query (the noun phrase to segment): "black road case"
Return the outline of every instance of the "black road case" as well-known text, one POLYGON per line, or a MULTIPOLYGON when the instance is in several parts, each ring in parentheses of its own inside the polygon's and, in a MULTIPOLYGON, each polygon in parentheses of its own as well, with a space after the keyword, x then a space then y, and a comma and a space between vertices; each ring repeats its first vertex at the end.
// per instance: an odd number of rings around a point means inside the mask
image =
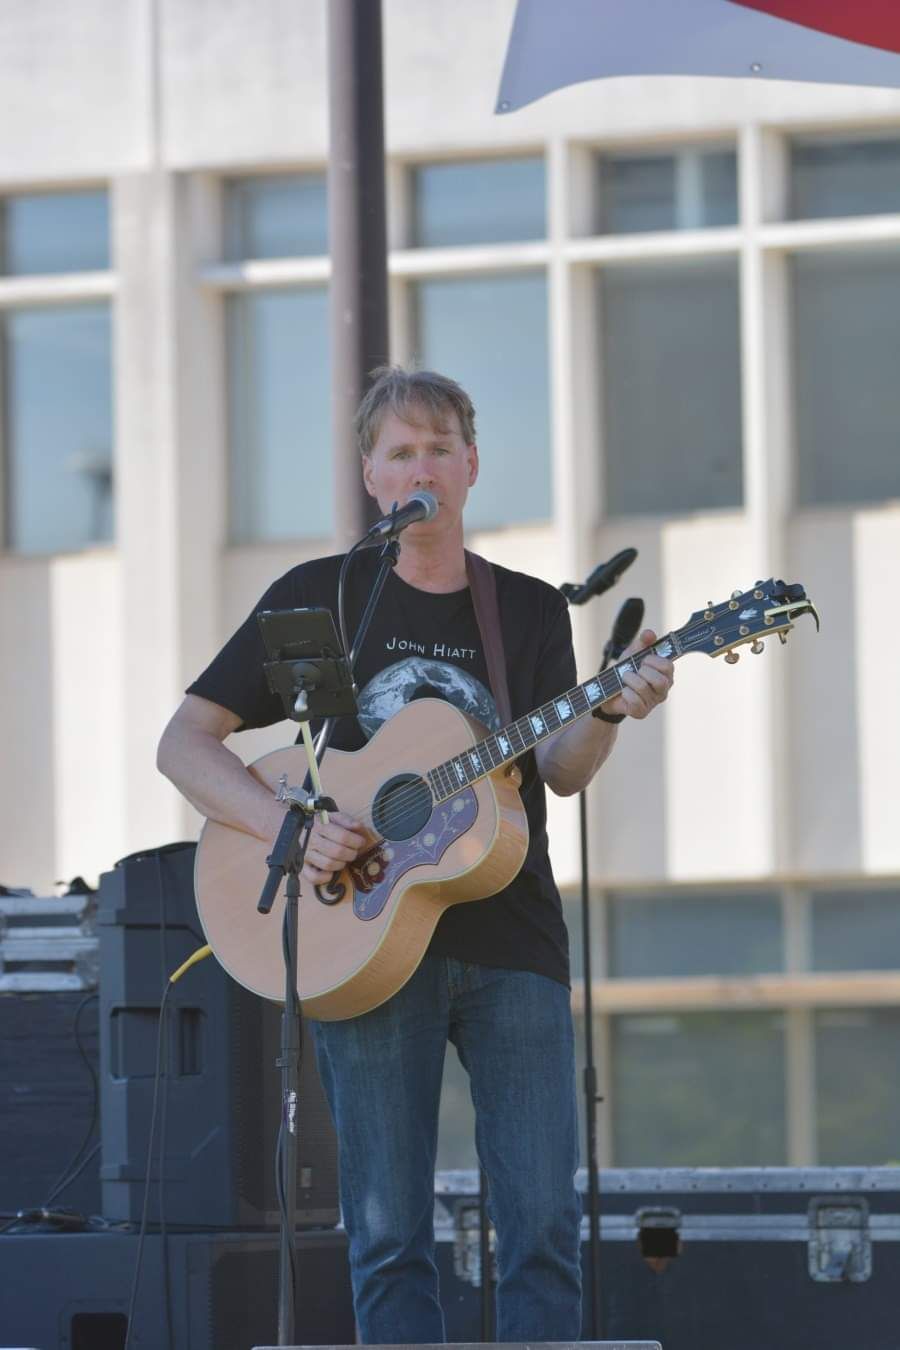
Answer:
MULTIPOLYGON (((600 1175, 601 1242, 599 1258, 602 1320, 598 1338, 660 1341, 665 1350, 705 1350, 718 1344, 732 1350, 847 1350, 898 1350, 900 1346, 900 1168, 770 1168, 760 1169, 610 1169, 600 1175)), ((435 1215, 442 1294, 450 1342, 477 1340, 481 1323, 481 1274, 477 1173, 446 1172, 439 1174, 435 1215)), ((590 1336, 590 1249, 587 1217, 582 1224, 586 1338, 590 1336)))

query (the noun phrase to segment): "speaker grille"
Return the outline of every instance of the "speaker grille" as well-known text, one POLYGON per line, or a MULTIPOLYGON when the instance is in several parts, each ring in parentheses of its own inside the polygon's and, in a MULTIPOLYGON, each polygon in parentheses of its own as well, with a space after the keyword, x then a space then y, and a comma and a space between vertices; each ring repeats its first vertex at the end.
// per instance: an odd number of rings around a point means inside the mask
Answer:
MULTIPOLYGON (((281 1007, 247 992, 228 977, 213 959, 193 967, 171 990, 169 1001, 169 1078, 167 1092, 164 1205, 166 1221, 185 1226, 249 1228, 278 1225, 273 1159, 281 1109, 279 1058, 281 1007)), ((98 919, 101 963, 102 1212, 109 1218, 139 1221, 143 1207, 158 1011, 167 974, 202 942, 193 891, 194 845, 131 857, 101 878, 98 919)), ((305 1034, 299 1110, 298 1227, 327 1226, 338 1222, 337 1144, 315 1063, 311 1036, 305 1034)), ((160 1219, 155 1187, 150 1196, 150 1221, 160 1219)))

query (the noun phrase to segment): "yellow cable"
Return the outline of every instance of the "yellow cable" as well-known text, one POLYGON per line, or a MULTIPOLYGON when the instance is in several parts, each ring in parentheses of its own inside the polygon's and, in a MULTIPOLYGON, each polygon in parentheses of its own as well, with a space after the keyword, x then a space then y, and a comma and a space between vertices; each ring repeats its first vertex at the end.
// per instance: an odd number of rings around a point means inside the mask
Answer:
POLYGON ((208 945, 204 945, 198 949, 190 956, 183 963, 169 978, 169 983, 173 984, 181 978, 191 966, 204 959, 212 954, 212 948, 208 945))

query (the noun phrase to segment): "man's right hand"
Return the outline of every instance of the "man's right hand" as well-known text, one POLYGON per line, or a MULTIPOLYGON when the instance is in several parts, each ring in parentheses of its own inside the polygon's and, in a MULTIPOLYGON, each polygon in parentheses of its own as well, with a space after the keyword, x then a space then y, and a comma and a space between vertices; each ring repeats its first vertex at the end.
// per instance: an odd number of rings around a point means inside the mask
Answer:
POLYGON ((311 832, 301 877, 312 886, 321 886, 327 884, 335 873, 339 872, 365 849, 369 841, 367 833, 361 822, 343 812, 329 812, 327 825, 317 815, 311 832))

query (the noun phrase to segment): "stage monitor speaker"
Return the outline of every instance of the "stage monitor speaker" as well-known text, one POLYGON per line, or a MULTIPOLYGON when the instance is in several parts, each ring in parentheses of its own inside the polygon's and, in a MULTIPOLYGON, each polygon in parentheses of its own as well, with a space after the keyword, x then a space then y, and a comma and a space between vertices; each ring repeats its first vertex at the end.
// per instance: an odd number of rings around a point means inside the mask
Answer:
MULTIPOLYGON (((145 1240, 131 1342, 132 1346, 173 1350, 246 1350, 256 1342, 277 1340, 279 1251, 277 1234, 225 1232, 197 1234, 149 1234, 145 1240), (166 1328, 171 1318, 171 1343, 166 1328)), ((139 1238, 136 1233, 5 1234, 0 1249, 0 1344, 71 1350, 123 1350, 139 1238)), ((296 1334, 301 1341, 352 1343, 355 1333, 345 1235, 341 1229, 298 1234, 296 1334)))
MULTIPOLYGON (((165 1122, 165 1146, 161 1156, 157 1142, 150 1170, 150 1222, 159 1222, 159 1177, 164 1177, 164 1222, 181 1227, 251 1228, 278 1225, 274 1149, 281 1114, 280 1047, 281 1006, 251 994, 231 980, 212 957, 191 968, 170 990, 166 1041, 167 1075, 162 1087, 157 1133, 165 1122)), ((192 890, 195 845, 178 845, 127 858, 101 877, 98 911, 100 945, 101 1187, 103 1216, 110 1219, 140 1222, 144 1201, 160 1002, 169 975, 204 942, 192 890)), ((300 1095, 297 1191, 298 1227, 334 1226, 338 1220, 336 1139, 316 1067, 311 1035, 304 1029, 300 1095)))

